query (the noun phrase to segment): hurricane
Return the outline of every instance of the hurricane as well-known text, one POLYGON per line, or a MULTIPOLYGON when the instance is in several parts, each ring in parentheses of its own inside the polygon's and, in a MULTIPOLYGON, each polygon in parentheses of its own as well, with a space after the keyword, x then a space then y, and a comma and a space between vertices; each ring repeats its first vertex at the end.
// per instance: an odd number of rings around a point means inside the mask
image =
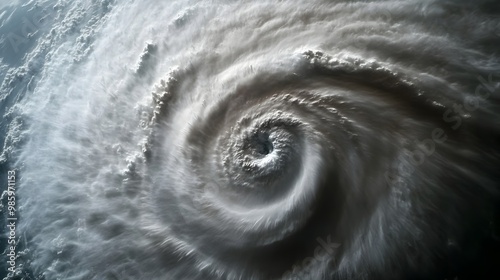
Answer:
POLYGON ((500 168, 500 6, 497 1, 393 0, 340 1, 241 1, 32 0, 0 3, 1 144, 2 212, 2 273, 6 279, 70 280, 87 279, 186 279, 241 280, 296 279, 495 279, 500 265, 500 168))

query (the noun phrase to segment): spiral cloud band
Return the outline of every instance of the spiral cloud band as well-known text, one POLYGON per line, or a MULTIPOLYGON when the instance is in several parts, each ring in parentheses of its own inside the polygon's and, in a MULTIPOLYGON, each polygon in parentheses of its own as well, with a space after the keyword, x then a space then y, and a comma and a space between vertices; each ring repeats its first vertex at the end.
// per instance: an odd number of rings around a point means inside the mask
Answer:
POLYGON ((500 5, 494 1, 113 1, 46 1, 1 6, 2 29, 22 13, 43 15, 29 26, 31 37, 23 39, 21 28, 4 36, 0 66, 4 71, 1 89, 6 134, 0 164, 17 170, 18 260, 17 271, 6 279, 263 279, 475 279, 498 272, 499 225, 500 105, 500 5))

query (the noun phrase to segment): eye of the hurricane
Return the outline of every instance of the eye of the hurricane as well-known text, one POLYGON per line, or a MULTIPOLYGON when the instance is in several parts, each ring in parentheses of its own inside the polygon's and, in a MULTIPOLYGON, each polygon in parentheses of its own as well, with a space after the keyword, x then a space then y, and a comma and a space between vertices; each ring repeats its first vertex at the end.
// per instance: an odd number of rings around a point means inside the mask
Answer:
MULTIPOLYGON (((242 148, 245 155, 242 162, 242 167, 243 171, 252 173, 258 177, 268 175, 273 168, 277 164, 278 158, 283 155, 275 153, 274 142, 277 139, 273 139, 275 135, 271 136, 270 132, 265 130, 259 130, 251 133, 245 140, 245 143, 242 148)), ((274 170, 273 173, 277 171, 278 170, 274 170)))
MULTIPOLYGON (((248 124, 244 122, 237 124, 219 143, 218 150, 221 151, 222 157, 214 160, 217 162, 222 162, 224 173, 223 177, 228 178, 230 185, 252 188, 257 188, 261 187, 267 189, 282 185, 283 176, 291 170, 295 170, 294 162, 300 161, 299 159, 300 133, 296 123, 292 120, 275 119, 269 122, 257 122, 248 124)), ((292 185, 291 181, 286 184, 292 185)))
POLYGON ((270 138, 269 132, 265 132, 259 131, 254 136, 252 140, 253 144, 255 145, 255 149, 257 153, 263 156, 265 156, 273 152, 274 148, 273 143, 270 138))

